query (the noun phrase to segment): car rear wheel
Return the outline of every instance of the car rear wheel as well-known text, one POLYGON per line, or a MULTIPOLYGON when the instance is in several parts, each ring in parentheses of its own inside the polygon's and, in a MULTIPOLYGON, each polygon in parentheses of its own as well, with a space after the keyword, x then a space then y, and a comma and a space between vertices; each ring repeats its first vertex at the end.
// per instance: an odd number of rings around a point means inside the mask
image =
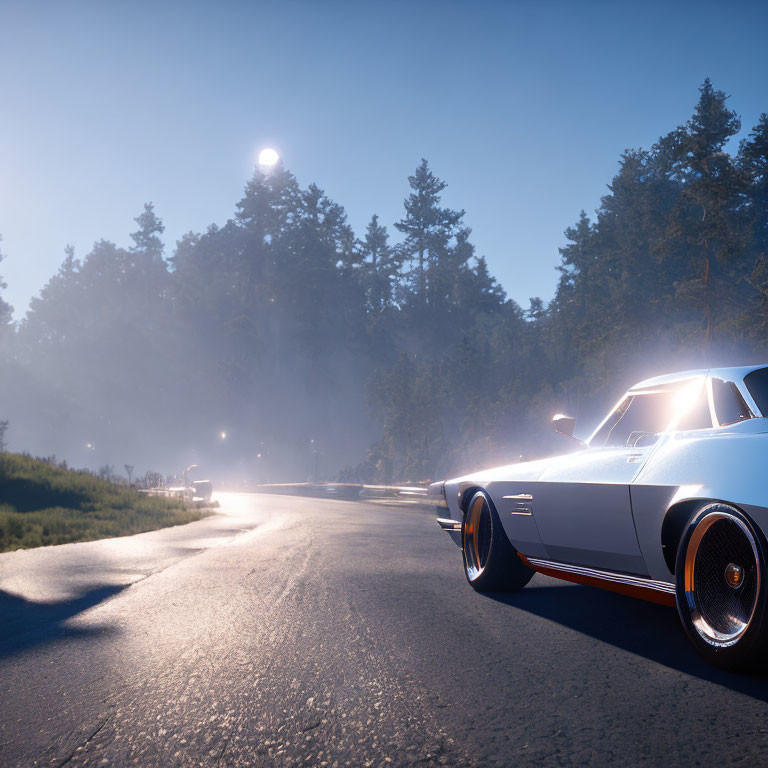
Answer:
POLYGON ((534 571, 525 565, 517 555, 517 551, 506 537, 494 506, 488 494, 483 491, 477 491, 472 497, 466 509, 462 525, 462 546, 465 574, 469 583, 478 592, 489 592, 517 591, 526 585, 533 575, 534 571))
POLYGON ((713 665, 732 670, 762 666, 768 635, 765 606, 766 596, 765 545, 762 535, 740 511, 726 504, 712 503, 701 508, 692 518, 683 534, 678 550, 676 566, 676 599, 678 611, 685 631, 698 652, 713 665))

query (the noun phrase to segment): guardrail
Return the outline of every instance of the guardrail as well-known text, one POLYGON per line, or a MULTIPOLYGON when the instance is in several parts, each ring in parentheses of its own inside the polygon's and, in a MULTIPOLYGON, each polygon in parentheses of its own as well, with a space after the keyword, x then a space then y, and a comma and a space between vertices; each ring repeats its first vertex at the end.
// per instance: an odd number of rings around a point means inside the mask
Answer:
POLYGON ((394 486, 342 483, 326 483, 307 483, 263 484, 249 487, 249 491, 259 493, 280 494, 367 501, 372 502, 430 507, 436 507, 436 500, 428 498, 428 489, 424 486, 394 486))

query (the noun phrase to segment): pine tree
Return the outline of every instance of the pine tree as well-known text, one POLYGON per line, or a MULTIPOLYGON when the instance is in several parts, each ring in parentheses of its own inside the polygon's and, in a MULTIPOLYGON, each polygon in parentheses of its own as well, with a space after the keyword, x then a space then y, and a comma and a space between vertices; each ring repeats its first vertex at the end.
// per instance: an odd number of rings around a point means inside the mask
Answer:
POLYGON ((329 381, 338 375, 333 359, 326 352, 343 344, 357 345, 364 329, 364 297, 354 272, 358 257, 353 233, 342 206, 330 200, 318 186, 312 184, 300 194, 300 207, 292 230, 283 241, 284 255, 278 265, 278 299, 290 310, 291 320, 303 367, 313 371, 319 389, 323 379, 329 381))
POLYGON ((557 268, 560 274, 556 295, 553 304, 553 310, 563 326, 567 328, 574 345, 582 354, 589 351, 583 348, 592 333, 585 330, 586 324, 592 315, 590 303, 599 293, 602 286, 596 285, 599 279, 600 273, 598 252, 595 246, 596 230, 586 213, 582 210, 577 225, 566 229, 565 235, 569 242, 560 249, 561 263, 557 268))
POLYGON ((397 280, 400 267, 400 260, 396 249, 390 248, 387 228, 379 223, 378 215, 374 214, 367 226, 365 236, 358 245, 361 282, 366 296, 368 311, 374 314, 378 314, 391 307, 393 302, 394 286, 397 280))
POLYGON ((673 310, 669 300, 673 284, 679 277, 669 271, 668 264, 659 258, 657 247, 659 240, 663 238, 669 214, 678 195, 677 187, 661 172, 655 154, 639 150, 628 150, 621 155, 619 171, 609 186, 609 193, 602 198, 595 227, 595 235, 590 247, 597 256, 588 303, 595 321, 592 327, 607 323, 616 339, 628 346, 642 340, 643 336, 656 327, 661 310, 666 316, 673 310), (623 309, 619 314, 613 311, 618 305, 623 309))
POLYGON ((130 258, 123 260, 124 282, 125 289, 136 304, 136 308, 144 317, 144 321, 137 317, 141 335, 152 336, 151 323, 164 323, 160 316, 165 310, 165 301, 170 282, 167 264, 163 257, 164 245, 160 236, 165 230, 162 220, 156 215, 153 203, 144 203, 144 211, 133 220, 139 225, 139 229, 130 235, 134 243, 129 250, 130 258))
POLYGON ((748 281, 755 292, 751 304, 751 310, 741 322, 747 336, 763 344, 768 330, 768 114, 764 113, 748 138, 741 141, 738 158, 738 162, 748 181, 747 203, 745 213, 749 235, 749 254, 752 267, 748 281))
POLYGON ((237 203, 235 216, 238 223, 265 238, 271 239, 291 225, 295 218, 299 203, 299 186, 294 176, 282 166, 282 162, 278 164, 268 172, 262 172, 258 167, 246 185, 244 197, 237 203))
POLYGON ((732 288, 738 289, 743 274, 738 273, 745 243, 742 223, 737 215, 744 189, 743 178, 731 157, 724 150, 725 143, 741 129, 737 114, 726 107, 727 95, 715 89, 708 77, 699 90, 700 97, 693 115, 684 128, 675 132, 671 153, 671 177, 680 184, 680 197, 670 216, 665 250, 667 255, 672 251, 691 265, 678 283, 676 295, 679 300, 701 312, 705 348, 708 346, 718 325, 731 319, 731 306, 737 298, 732 288))
POLYGON ((476 262, 474 266, 466 270, 466 278, 460 282, 460 306, 472 314, 480 313, 489 314, 497 312, 504 304, 506 297, 505 291, 489 270, 485 256, 476 257, 476 262))
POLYGON ((404 202, 405 216, 394 225, 405 237, 400 247, 400 257, 410 265, 407 275, 409 292, 416 305, 424 306, 434 299, 436 286, 429 280, 434 274, 431 270, 435 269, 446 256, 451 240, 455 236, 465 212, 440 207, 441 192, 448 186, 431 172, 426 159, 422 159, 414 174, 408 178, 411 192, 404 202))
POLYGON ((41 290, 39 296, 32 297, 28 311, 21 325, 20 332, 25 342, 24 346, 46 344, 58 345, 66 338, 71 338, 79 333, 78 322, 75 317, 88 309, 79 293, 78 279, 77 274, 81 265, 75 257, 75 248, 68 244, 65 248, 65 258, 58 271, 41 290))
POLYGON ((747 196, 753 249, 758 254, 768 255, 768 113, 763 113, 756 127, 750 132, 749 137, 740 143, 738 162, 747 177, 748 189, 747 196))
POLYGON ((161 260, 164 248, 160 235, 164 232, 165 228, 162 222, 155 213, 153 202, 144 203, 144 211, 134 219, 139 226, 138 230, 130 235, 134 243, 130 251, 146 254, 154 260, 161 260))

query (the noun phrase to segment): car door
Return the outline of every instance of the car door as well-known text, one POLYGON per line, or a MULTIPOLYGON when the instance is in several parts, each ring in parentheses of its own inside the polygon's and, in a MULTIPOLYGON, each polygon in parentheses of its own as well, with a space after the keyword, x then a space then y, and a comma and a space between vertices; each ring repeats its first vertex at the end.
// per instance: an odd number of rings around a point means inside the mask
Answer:
POLYGON ((590 441, 590 446, 580 453, 567 455, 552 464, 540 477, 533 495, 534 514, 542 542, 552 560, 601 569, 648 575, 636 535, 629 490, 630 485, 657 446, 660 434, 682 428, 698 428, 689 425, 710 419, 703 376, 695 381, 662 389, 628 393, 605 420, 590 441))
POLYGON ((535 519, 542 542, 551 560, 603 569, 645 575, 646 571, 634 527, 628 487, 645 462, 653 446, 640 448, 610 447, 587 449, 583 453, 566 456, 542 476, 532 494, 535 519))

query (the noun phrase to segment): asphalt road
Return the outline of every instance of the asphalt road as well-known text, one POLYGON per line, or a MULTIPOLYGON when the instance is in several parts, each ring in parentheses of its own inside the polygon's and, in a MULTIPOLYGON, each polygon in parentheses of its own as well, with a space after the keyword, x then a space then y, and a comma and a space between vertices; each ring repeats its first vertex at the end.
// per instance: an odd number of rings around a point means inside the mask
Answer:
POLYGON ((521 594, 484 597, 473 592, 462 576, 459 552, 426 511, 340 501, 232 494, 221 496, 222 514, 188 526, 115 540, 0 555, 0 766, 491 766, 764 765, 768 760, 768 678, 730 675, 707 667, 690 651, 673 610, 537 575, 521 594))

